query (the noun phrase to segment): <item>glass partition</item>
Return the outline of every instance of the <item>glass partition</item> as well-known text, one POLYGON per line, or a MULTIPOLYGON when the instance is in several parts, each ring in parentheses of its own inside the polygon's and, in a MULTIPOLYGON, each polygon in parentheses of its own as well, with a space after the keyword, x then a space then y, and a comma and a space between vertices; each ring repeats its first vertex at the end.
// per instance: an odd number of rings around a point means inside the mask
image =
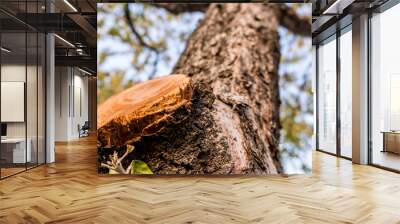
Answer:
POLYGON ((26 162, 30 162, 31 155, 31 151, 26 149, 26 133, 27 133, 25 104, 26 94, 26 78, 27 70, 26 61, 27 57, 26 46, 26 32, 11 32, 7 33, 3 32, 1 36, 2 55, 1 60, 1 123, 2 127, 1 148, 2 163, 1 170, 2 178, 26 170, 26 162))
POLYGON ((318 116, 318 120, 319 124, 318 129, 318 144, 319 150, 325 151, 331 153, 336 153, 336 83, 336 37, 334 36, 318 47, 318 53, 318 116))
POLYGON ((0 7, 10 13, 0 12, 0 45, 1 49, 0 66, 0 94, 1 92, 0 103, 1 141, 0 148, 0 178, 4 178, 36 166, 45 162, 45 69, 44 69, 46 53, 45 52, 45 35, 34 28, 26 24, 17 18, 22 17, 27 13, 39 13, 43 10, 44 1, 22 1, 0 1, 0 7))
POLYGON ((45 99, 46 99, 45 92, 46 94, 45 87, 46 87, 45 80, 45 69, 46 61, 45 63, 46 58, 45 45, 46 43, 45 34, 41 33, 38 33, 38 56, 37 73, 38 71, 37 78, 37 116, 38 114, 37 121, 37 161, 39 165, 44 164, 46 160, 45 149, 46 145, 45 144, 45 99))

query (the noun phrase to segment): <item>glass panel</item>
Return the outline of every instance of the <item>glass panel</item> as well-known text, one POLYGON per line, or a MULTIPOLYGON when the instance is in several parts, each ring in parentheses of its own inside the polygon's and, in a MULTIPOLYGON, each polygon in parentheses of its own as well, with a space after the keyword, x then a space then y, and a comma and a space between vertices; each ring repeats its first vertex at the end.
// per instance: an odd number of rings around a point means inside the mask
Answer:
POLYGON ((45 49, 45 35, 40 33, 38 36, 39 37, 38 54, 39 61, 38 66, 38 164, 42 164, 45 163, 45 68, 45 56, 46 58, 45 49))
MULTIPOLYGON (((39 38, 38 33, 34 30, 28 29, 27 32, 27 84, 27 97, 26 101, 27 107, 27 150, 31 152, 30 155, 30 160, 28 160, 27 167, 29 168, 37 166, 38 162, 38 74, 39 72, 38 67, 39 61, 38 52, 39 38)), ((26 13, 38 13, 39 9, 39 5, 37 1, 27 2, 27 6, 26 13)), ((32 20, 39 19, 35 16, 30 19, 32 20)), ((33 21, 32 22, 36 23, 39 21, 33 21)))
POLYGON ((26 165, 26 161, 30 161, 31 156, 31 151, 26 151, 26 127, 25 112, 26 70, 26 32, 14 33, 6 33, 2 32, 1 38, 2 48, 8 50, 2 50, 1 65, 1 118, 3 129, 1 144, 2 168, 2 177, 8 176, 24 170, 26 165))
POLYGON ((400 32, 392 27, 397 27, 400 20, 400 5, 397 5, 392 8, 380 14, 374 15, 371 20, 372 24, 372 71, 371 86, 372 90, 371 109, 371 119, 372 123, 371 127, 372 139, 372 163, 393 169, 400 170, 400 107, 399 103, 400 87, 400 64, 398 58, 398 52, 400 52, 400 45, 397 43, 400 38, 400 32))
POLYGON ((332 153, 336 153, 336 40, 334 39, 323 45, 318 48, 318 89, 319 87, 318 96, 318 120, 319 124, 318 137, 319 149, 325 151, 332 153))
POLYGON ((1 178, 16 173, 45 162, 45 76, 44 72, 45 58, 45 35, 35 30, 21 21, 27 19, 38 19, 34 16, 28 18, 26 13, 43 13, 45 9, 45 1, 4 0, 0 2, 0 7, 11 14, 0 13, 0 23, 1 57, 0 61, 1 69, 1 104, 2 140, 0 146, 0 173, 1 178), (12 16, 14 16, 20 19, 16 19, 12 16))
POLYGON ((37 65, 38 61, 38 48, 37 50, 38 42, 38 37, 36 32, 27 32, 28 44, 28 49, 27 78, 27 109, 27 150, 31 152, 27 154, 32 158, 29 159, 27 164, 28 168, 33 167, 37 165, 38 155, 37 151, 38 149, 37 139, 38 125, 38 118, 37 120, 38 112, 37 102, 38 94, 37 82, 38 76, 38 69, 37 65))
POLYGON ((340 40, 340 70, 341 68, 340 77, 340 102, 341 140, 341 155, 347 157, 352 158, 352 34, 351 30, 341 35, 340 40))

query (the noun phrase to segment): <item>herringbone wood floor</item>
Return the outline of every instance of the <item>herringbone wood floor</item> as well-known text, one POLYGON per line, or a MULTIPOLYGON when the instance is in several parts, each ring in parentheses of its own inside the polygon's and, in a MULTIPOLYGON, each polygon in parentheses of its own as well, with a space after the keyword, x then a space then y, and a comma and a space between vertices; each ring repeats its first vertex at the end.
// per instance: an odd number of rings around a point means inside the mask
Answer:
POLYGON ((0 223, 177 223, 371 223, 376 224, 385 223, 400 223, 400 175, 375 168, 366 166, 353 165, 348 161, 320 153, 314 153, 313 176, 300 175, 287 177, 276 176, 262 177, 148 177, 98 176, 96 172, 96 152, 94 138, 88 138, 82 141, 57 145, 57 163, 40 167, 7 179, 0 181, 0 223))

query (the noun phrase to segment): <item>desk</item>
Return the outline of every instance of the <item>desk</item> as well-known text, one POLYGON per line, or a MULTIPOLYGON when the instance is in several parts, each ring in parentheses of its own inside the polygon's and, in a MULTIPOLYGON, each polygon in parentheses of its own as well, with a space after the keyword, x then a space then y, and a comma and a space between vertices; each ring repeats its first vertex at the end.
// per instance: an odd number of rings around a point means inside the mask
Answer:
POLYGON ((400 154, 400 131, 387 131, 383 132, 380 133, 383 133, 383 151, 381 152, 390 152, 398 154, 400 154))
POLYGON ((27 142, 26 153, 25 150, 25 138, 4 138, 6 139, 1 139, 1 147, 2 152, 1 153, 2 159, 6 159, 6 163, 20 163, 31 162, 31 148, 32 142, 30 138, 27 138, 27 142))

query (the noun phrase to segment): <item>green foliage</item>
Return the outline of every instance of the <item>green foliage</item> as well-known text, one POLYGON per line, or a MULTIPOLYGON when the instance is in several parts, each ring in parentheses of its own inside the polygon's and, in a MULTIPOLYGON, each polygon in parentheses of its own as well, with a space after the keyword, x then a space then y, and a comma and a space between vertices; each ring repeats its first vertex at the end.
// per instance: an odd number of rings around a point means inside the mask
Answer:
POLYGON ((131 174, 153 174, 153 173, 146 163, 142 161, 138 160, 132 160, 131 163, 131 174))
POLYGON ((285 140, 290 142, 296 146, 301 147, 302 140, 303 140, 301 135, 300 134, 300 133, 307 136, 311 136, 313 132, 312 128, 307 122, 303 121, 296 121, 294 118, 298 117, 301 112, 302 114, 302 112, 299 107, 283 107, 281 111, 281 122, 284 134, 285 140))

